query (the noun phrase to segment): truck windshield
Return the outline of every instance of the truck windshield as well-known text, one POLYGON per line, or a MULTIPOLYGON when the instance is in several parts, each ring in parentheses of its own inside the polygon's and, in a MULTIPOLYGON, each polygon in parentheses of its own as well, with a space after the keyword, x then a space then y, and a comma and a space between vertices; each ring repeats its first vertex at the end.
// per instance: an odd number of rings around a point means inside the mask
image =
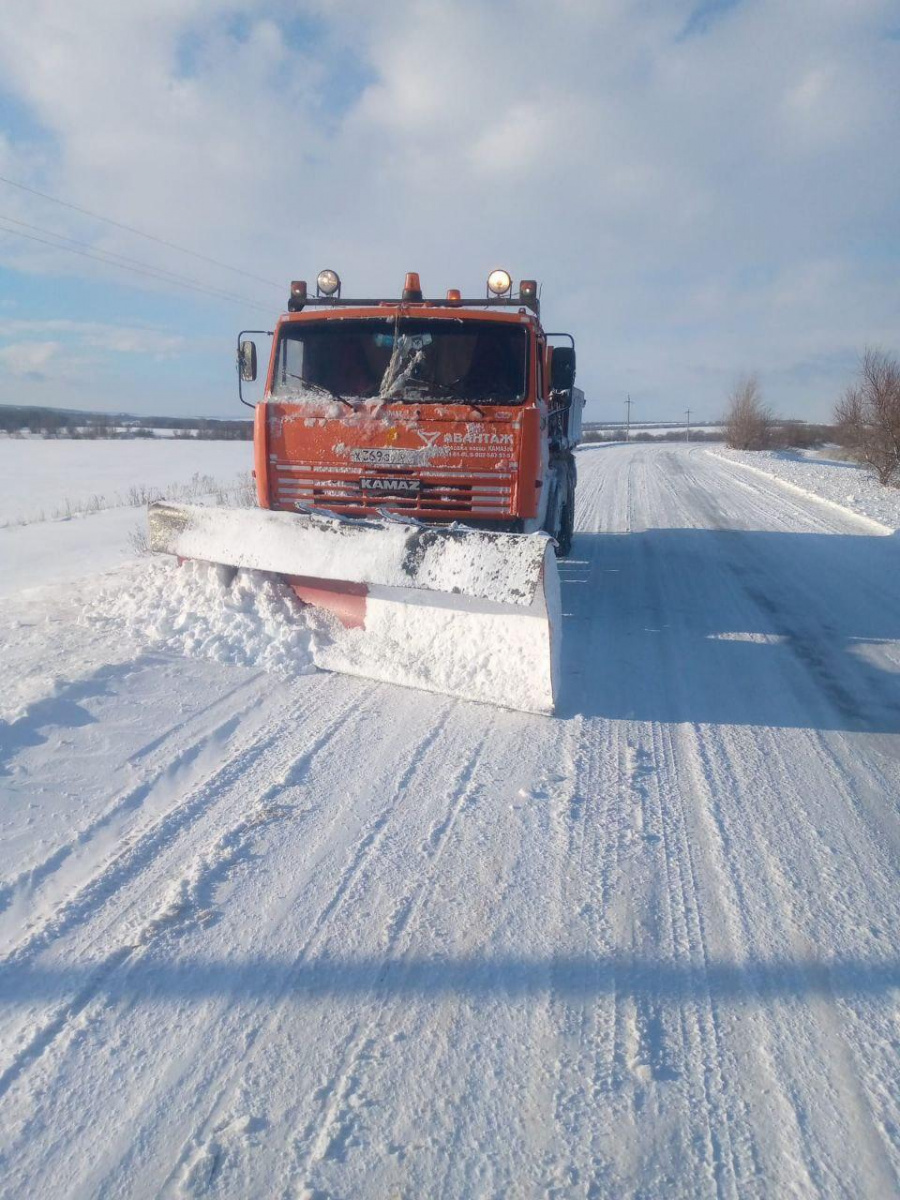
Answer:
POLYGON ((377 397, 385 401, 425 402, 470 401, 480 405, 522 403, 527 389, 527 332, 522 326, 497 321, 371 318, 360 320, 320 320, 293 323, 282 328, 277 348, 271 391, 272 398, 296 400, 333 396, 340 400, 377 397))

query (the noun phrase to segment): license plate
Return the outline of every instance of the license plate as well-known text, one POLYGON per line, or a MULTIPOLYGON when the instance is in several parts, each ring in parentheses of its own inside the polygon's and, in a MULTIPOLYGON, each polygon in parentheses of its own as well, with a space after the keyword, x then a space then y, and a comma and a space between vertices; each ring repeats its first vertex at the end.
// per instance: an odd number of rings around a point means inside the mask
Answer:
POLYGON ((388 465, 417 465, 426 461, 422 451, 413 449, 393 448, 357 448, 351 451, 350 460, 353 462, 388 465))
POLYGON ((373 496, 398 498, 403 497, 418 497, 420 490, 420 480, 413 478, 363 477, 359 480, 361 489, 365 493, 373 496))

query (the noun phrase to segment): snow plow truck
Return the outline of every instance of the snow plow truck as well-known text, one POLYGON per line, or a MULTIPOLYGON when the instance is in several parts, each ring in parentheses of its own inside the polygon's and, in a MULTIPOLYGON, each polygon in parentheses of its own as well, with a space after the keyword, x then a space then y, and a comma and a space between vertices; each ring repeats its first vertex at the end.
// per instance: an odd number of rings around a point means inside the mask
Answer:
POLYGON ((577 476, 573 452, 580 436, 584 394, 576 387, 573 337, 543 330, 537 281, 523 280, 516 291, 507 271, 491 271, 483 298, 467 300, 454 288, 441 299, 425 299, 417 273, 407 273, 400 298, 345 299, 336 271, 320 271, 313 296, 304 280, 291 283, 288 307, 272 331, 243 330, 238 339, 238 396, 257 375, 257 347, 250 334, 272 338, 263 397, 254 407, 254 468, 258 508, 242 509, 160 502, 149 509, 151 549, 182 558, 274 573, 288 583, 303 603, 331 611, 336 635, 317 646, 316 663, 330 669, 531 712, 552 713, 557 689, 561 618, 556 556, 570 552, 577 476))

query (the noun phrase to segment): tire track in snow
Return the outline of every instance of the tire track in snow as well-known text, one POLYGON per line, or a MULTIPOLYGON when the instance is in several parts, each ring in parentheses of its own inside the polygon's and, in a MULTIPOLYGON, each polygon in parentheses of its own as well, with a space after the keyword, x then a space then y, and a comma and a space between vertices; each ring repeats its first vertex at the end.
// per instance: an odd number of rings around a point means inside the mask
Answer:
MULTIPOLYGON (((265 755, 304 714, 307 706, 305 698, 292 706, 278 726, 260 739, 255 729, 249 740, 243 739, 236 744, 228 757, 211 774, 194 785, 169 808, 102 866, 99 872, 63 902, 0 960, 0 967, 16 965, 81 924, 108 901, 114 893, 133 880, 160 851, 169 847, 182 832, 190 829, 215 806, 225 792, 265 755)), ((340 727, 356 702, 350 701, 325 727, 323 745, 340 727)))
MULTIPOLYGON (((161 750, 170 753, 167 749, 170 743, 179 741, 187 729, 209 720, 211 714, 227 706, 230 715, 247 711, 247 707, 234 708, 235 698, 252 688, 259 688, 264 696, 271 692, 271 677, 265 671, 258 671, 250 678, 232 688, 227 688, 208 702, 190 714, 187 719, 180 718, 148 742, 131 753, 126 761, 131 766, 135 767, 149 759, 153 760, 161 750)), ((259 697, 255 696, 249 701, 251 705, 259 702, 259 697)))
MULTIPOLYGON (((0 915, 26 896, 30 905, 42 899, 41 891, 69 860, 121 819, 144 808, 158 788, 169 792, 177 784, 187 783, 183 776, 207 751, 216 750, 238 730, 242 719, 250 709, 259 705, 258 697, 254 697, 219 723, 168 754, 160 764, 150 769, 142 780, 120 793, 107 808, 44 859, 23 870, 7 883, 0 884, 0 915)), ((154 749, 165 746, 175 730, 169 730, 152 744, 154 749)), ((201 765, 197 768, 199 777, 191 781, 194 787, 203 778, 201 765)), ((84 864, 88 873, 97 863, 89 861, 84 864)), ((73 880, 66 880, 66 886, 72 886, 73 880)), ((209 771, 217 769, 210 764, 209 771)))
MULTIPOLYGON (((453 952, 471 958, 505 935, 524 920, 537 929, 537 944, 545 954, 543 995, 514 1010, 515 1039, 543 1047, 555 1034, 552 1024, 553 960, 558 948, 552 932, 558 928, 558 889, 566 812, 571 811, 571 729, 541 722, 540 734, 524 730, 521 738, 494 744, 494 759, 478 792, 490 790, 494 802, 515 812, 514 830, 498 844, 483 839, 484 819, 495 829, 496 817, 491 803, 474 807, 471 822, 459 822, 459 836, 445 843, 444 854, 453 856, 441 872, 433 872, 427 895, 429 911, 438 892, 453 895, 451 880, 464 875, 470 863, 478 863, 467 889, 471 894, 464 912, 464 928, 446 927, 453 952)), ((440 1113, 445 1128, 427 1139, 440 1145, 441 1169, 427 1185, 432 1196, 515 1194, 515 1179, 538 1178, 546 1163, 541 1134, 553 1135, 545 1116, 551 1100, 549 1065, 538 1055, 528 1056, 526 1072, 511 1071, 508 1062, 494 1054, 493 1044, 509 1037, 510 1013, 486 996, 475 1006, 463 995, 417 1002, 409 1015, 401 1009, 401 1026, 410 1045, 428 1040, 427 1069, 438 1078, 453 1078, 454 1111, 440 1113), (496 1149, 491 1163, 483 1160, 484 1130, 501 1128, 512 1110, 517 1114, 516 1129, 507 1128, 505 1145, 496 1149), (496 1024, 481 1010, 483 1005, 496 1016, 496 1024)), ((400 1090, 416 1070, 417 1049, 412 1062, 385 1074, 379 1090, 371 1090, 373 1107, 400 1090)), ((418 1132, 398 1113, 398 1171, 418 1132)), ((402 1173, 409 1194, 422 1194, 423 1183, 402 1173)), ((411 931, 414 942, 428 941, 429 929, 411 931)), ((386 1178, 380 1186, 393 1191, 400 1183, 386 1178)), ((402 958, 396 970, 401 982, 405 974, 402 958)))
MULTIPOLYGON (((291 966, 279 982, 278 993, 272 998, 262 1022, 255 1028, 243 1054, 232 1060, 224 1077, 218 1084, 214 1102, 192 1133, 182 1138, 182 1149, 160 1188, 160 1194, 166 1194, 190 1177, 193 1163, 206 1152, 204 1148, 222 1124, 220 1117, 232 1099, 238 1080, 250 1062, 262 1054, 274 1035, 275 1027, 282 1022, 288 997, 298 974, 330 921, 346 899, 353 884, 384 840, 391 818, 397 816, 398 808, 416 775, 428 769, 428 752, 439 742, 452 712, 461 707, 455 700, 444 704, 435 723, 407 753, 406 765, 390 785, 388 798, 367 823, 355 845, 349 862, 344 865, 325 903, 321 906, 294 956, 291 966)), ((344 1039, 342 1054, 352 1045, 353 1031, 344 1039)))
MULTIPOLYGON (((16 967, 85 920, 123 886, 137 879, 162 848, 169 848, 180 833, 193 827, 232 785, 249 783, 246 776, 272 746, 289 737, 291 744, 295 736, 295 719, 301 714, 305 701, 293 705, 273 733, 247 747, 237 747, 234 754, 211 778, 203 782, 188 799, 169 812, 137 842, 125 850, 56 914, 56 919, 22 943, 0 965, 0 970, 14 983, 16 967)), ((98 963, 76 995, 57 1007, 55 1012, 29 1031, 26 1040, 0 1075, 0 1100, 28 1066, 39 1059, 78 1015, 88 1006, 114 971, 125 967, 136 952, 145 953, 154 939, 179 915, 170 900, 164 901, 162 910, 145 917, 123 932, 128 940, 98 963)), ((372 701, 377 685, 370 685, 362 705, 355 695, 312 737, 299 755, 290 751, 289 773, 318 754, 344 725, 348 716, 361 717, 372 701)), ((81 947, 83 952, 108 937, 108 929, 101 929, 81 947)), ((114 915, 115 925, 138 902, 134 900, 114 915)), ((237 804, 242 809, 246 787, 238 787, 237 804)), ((151 877, 141 895, 157 886, 157 877, 151 877)), ((233 828, 217 836, 218 845, 232 832, 233 828)), ((31 1017, 27 1010, 19 1025, 24 1027, 31 1017)), ((218 870, 214 855, 210 860, 210 869, 218 870)), ((266 773, 271 778, 271 768, 266 764, 266 773)))
MULTIPOLYGON (((632 751, 632 785, 640 797, 637 837, 644 847, 635 847, 643 868, 635 882, 648 878, 650 884, 637 899, 641 940, 635 948, 642 960, 701 963, 705 974, 708 962, 701 917, 701 897, 690 857, 690 848, 683 821, 683 805, 669 728, 659 723, 638 726, 629 744, 632 751), (657 869, 653 860, 662 855, 662 871, 657 869)), ((687 1095, 689 1112, 701 1114, 705 1135, 707 1163, 716 1197, 736 1196, 744 1186, 746 1173, 741 1168, 730 1131, 736 1114, 729 1100, 714 1002, 708 987, 703 995, 668 1001, 663 998, 640 997, 630 1004, 632 1024, 626 1030, 625 1058, 632 1073, 648 1086, 679 1083, 680 1090, 687 1095), (698 1060, 709 1065, 699 1080, 691 1066, 698 1060), (673 1047, 674 1026, 680 1031, 680 1055, 673 1047)), ((634 1100, 644 1105, 639 1091, 634 1100)))
MULTIPOLYGON (((574 869, 562 869, 560 914, 570 927, 573 911, 578 917, 578 938, 564 948, 575 957, 598 957, 611 942, 607 914, 609 901, 617 886, 620 846, 620 726, 581 721, 577 749, 574 756, 574 796, 579 799, 568 815, 568 842, 564 863, 574 864, 574 869)), ((583 999, 576 1003, 569 988, 561 999, 557 980, 551 994, 560 1042, 552 1104, 556 1128, 565 1131, 571 1162, 561 1161, 557 1150, 545 1166, 545 1182, 549 1195, 572 1186, 571 1170, 579 1171, 579 1182, 587 1185, 587 1196, 610 1173, 610 1160, 598 1142, 592 1112, 593 1103, 607 1101, 614 1090, 613 1075, 618 999, 614 986, 610 998, 591 994, 591 973, 587 974, 583 999)))
MULTIPOLYGON (((695 1082, 689 1064, 698 1060, 708 1065, 700 1080, 711 1165, 718 1196, 745 1196, 760 1177, 761 1167, 746 1100, 732 1088, 738 1066, 731 1057, 726 1062, 725 1045, 717 1001, 707 981, 703 983, 702 994, 680 1008, 686 1073, 689 1083, 695 1082), (739 1130, 743 1132, 746 1148, 735 1140, 739 1130)), ((708 981, 710 961, 704 922, 703 894, 693 856, 684 798, 687 787, 680 783, 677 757, 671 727, 659 726, 653 731, 666 768, 658 795, 658 822, 662 832, 669 896, 677 901, 673 914, 673 945, 676 961, 699 962, 704 980, 708 981), (675 926, 676 916, 681 922, 681 939, 675 926)))
MULTIPOLYGON (((291 1139, 295 1146, 296 1164, 289 1176, 308 1179, 315 1164, 331 1156, 335 1146, 344 1144, 349 1134, 347 1126, 356 1108, 359 1069, 364 1055, 375 1043, 374 1034, 389 1003, 388 994, 383 991, 367 1018, 354 1026, 342 1051, 337 1069, 320 1091, 327 1100, 302 1132, 291 1139)), ((399 909, 392 914, 383 948, 385 959, 396 950, 411 921, 433 893, 438 881, 438 867, 460 814, 480 787, 478 769, 484 757, 485 747, 498 720, 493 712, 477 745, 472 749, 449 789, 450 801, 445 815, 432 825, 420 851, 429 862, 430 874, 422 876, 421 882, 411 895, 404 896, 399 909)), ((373 980, 373 990, 377 990, 386 975, 387 963, 373 980)), ((402 978, 404 971, 402 960, 389 968, 402 978)))
MULTIPOLYGON (((891 1141, 878 1126, 865 1082, 872 1076, 867 1064, 854 1061, 854 1049, 847 1041, 835 997, 809 997, 814 1038, 826 1050, 821 1056, 828 1066, 822 1077, 829 1103, 839 1106, 851 1140, 865 1164, 865 1178, 879 1180, 879 1192, 886 1195, 897 1182, 895 1167, 891 1163, 891 1141)), ((814 874, 830 898, 828 924, 844 946, 853 940, 865 896, 852 890, 850 865, 856 869, 856 877, 871 889, 877 884, 886 897, 894 894, 896 877, 873 870, 879 859, 876 846, 871 846, 868 862, 858 856, 856 840, 843 828, 839 853, 827 835, 837 832, 823 821, 823 812, 814 812, 805 788, 791 788, 794 810, 805 818, 803 846, 817 859, 814 874), (840 895, 840 910, 835 912, 833 898, 840 895)), ((770 777, 763 786, 775 798, 783 798, 797 774, 796 753, 789 759, 780 744, 767 742, 758 746, 770 777)), ((797 963, 814 962, 825 930, 806 932, 793 920, 785 928, 791 956, 797 963)), ((808 889, 772 854, 764 865, 774 880, 773 894, 806 896, 808 889)), ((828 1178, 840 1179, 840 1172, 822 1156, 820 1147, 809 1154, 809 1170, 820 1186, 826 1187, 828 1178)), ((796 1037, 788 1039, 780 1026, 776 1031, 782 1062, 802 1060, 796 1037)), ((813 736, 804 731, 807 743, 813 736)))
MULTIPOLYGON (((806 891, 800 881, 785 873, 776 858, 782 854, 792 862, 802 862, 816 839, 810 837, 815 820, 797 830, 794 813, 799 794, 792 785, 793 770, 779 784, 776 780, 778 758, 769 739, 758 733, 757 756, 735 755, 728 738, 718 737, 715 754, 698 744, 704 766, 705 790, 713 800, 710 806, 715 815, 719 845, 727 855, 727 872, 738 895, 745 898, 732 911, 741 932, 748 973, 747 991, 751 996, 761 981, 752 963, 773 953, 771 944, 759 945, 758 930, 776 931, 775 949, 798 964, 797 973, 802 976, 802 963, 820 958, 818 947, 798 934, 794 912, 797 903, 804 910, 806 891), (779 813, 789 803, 792 820, 780 824, 774 834, 778 839, 778 856, 772 852, 774 841, 762 840, 747 861, 747 830, 732 831, 732 814, 714 800, 716 796, 749 794, 745 773, 752 771, 752 793, 763 812, 779 813), (778 911, 761 921, 760 905, 778 911)), ((870 1109, 857 1094, 854 1073, 841 1066, 847 1056, 840 1027, 830 1009, 832 998, 821 1000, 812 995, 795 1014, 785 1006, 782 1018, 760 1023, 758 1051, 768 1071, 770 1103, 781 1108, 779 1132, 785 1132, 793 1159, 803 1165, 809 1190, 829 1194, 840 1179, 842 1191, 849 1181, 835 1163, 844 1149, 820 1138, 818 1110, 832 1107, 848 1125, 845 1135, 855 1147, 854 1171, 860 1159, 867 1164, 862 1173, 868 1179, 881 1179, 876 1195, 888 1195, 895 1185, 880 1137, 876 1134, 870 1109), (816 1104, 811 1108, 803 1077, 813 1063, 818 1063, 816 1104)))

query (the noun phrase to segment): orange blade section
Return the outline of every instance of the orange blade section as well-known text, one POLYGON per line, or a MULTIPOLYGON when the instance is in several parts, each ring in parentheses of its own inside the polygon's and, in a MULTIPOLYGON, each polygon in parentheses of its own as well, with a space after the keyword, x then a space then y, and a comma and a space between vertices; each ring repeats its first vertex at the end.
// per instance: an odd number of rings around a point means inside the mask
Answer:
POLYGON ((286 576, 287 580, 295 594, 302 603, 327 610, 333 613, 346 629, 365 628, 367 586, 346 582, 329 582, 325 580, 292 576, 286 576))

